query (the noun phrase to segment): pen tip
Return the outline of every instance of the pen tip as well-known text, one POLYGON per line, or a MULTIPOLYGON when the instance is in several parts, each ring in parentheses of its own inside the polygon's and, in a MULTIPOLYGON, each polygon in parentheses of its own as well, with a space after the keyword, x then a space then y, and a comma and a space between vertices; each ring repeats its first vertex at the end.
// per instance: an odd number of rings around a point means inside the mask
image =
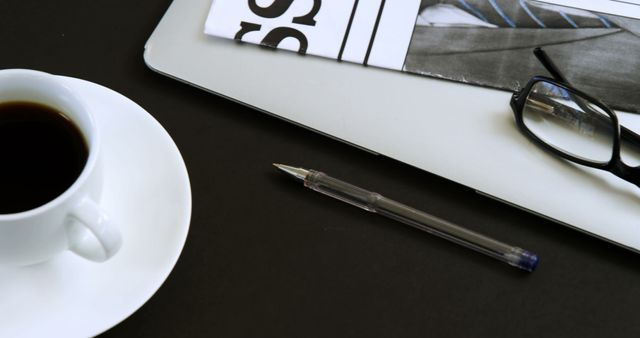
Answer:
POLYGON ((308 171, 304 169, 276 163, 273 163, 274 166, 281 171, 297 179, 304 181, 308 173, 308 171))

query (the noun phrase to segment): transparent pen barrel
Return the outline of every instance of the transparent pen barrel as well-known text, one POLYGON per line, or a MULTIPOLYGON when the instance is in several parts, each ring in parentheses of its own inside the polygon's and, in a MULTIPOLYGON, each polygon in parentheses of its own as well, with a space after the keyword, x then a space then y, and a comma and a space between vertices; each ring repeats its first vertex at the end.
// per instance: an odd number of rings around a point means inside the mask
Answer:
POLYGON ((493 257, 514 266, 530 271, 534 269, 537 264, 538 259, 536 255, 520 248, 509 245, 472 231, 392 200, 380 195, 331 177, 323 173, 311 170, 305 181, 305 185, 314 190, 351 204, 371 212, 375 212, 408 225, 493 257))
POLYGON ((454 224, 389 199, 382 196, 376 203, 376 212, 387 217, 394 219, 416 228, 485 254, 505 262, 514 266, 521 267, 523 259, 522 255, 526 254, 525 250, 515 247, 461 227, 454 224))
POLYGON ((310 171, 304 182, 306 186, 314 190, 361 208, 371 212, 375 212, 376 201, 382 197, 380 194, 374 193, 337 179, 331 177, 321 172, 315 171, 310 171))

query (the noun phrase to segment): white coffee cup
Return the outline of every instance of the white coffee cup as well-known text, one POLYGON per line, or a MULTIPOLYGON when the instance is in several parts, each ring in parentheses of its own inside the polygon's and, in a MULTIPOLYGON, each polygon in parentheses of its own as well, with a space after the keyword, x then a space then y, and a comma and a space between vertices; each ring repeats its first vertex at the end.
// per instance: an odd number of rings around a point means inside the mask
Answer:
POLYGON ((111 258, 121 247, 122 240, 119 230, 107 214, 98 204, 103 182, 101 159, 101 142, 99 132, 94 119, 82 100, 56 76, 34 70, 13 69, 0 71, 0 104, 8 102, 23 101, 38 103, 55 109, 65 114, 78 128, 84 137, 88 147, 88 157, 84 168, 73 184, 59 196, 41 206, 22 212, 10 214, 0 214, 0 264, 21 265, 28 265, 45 261, 59 253, 68 249, 77 254, 92 261, 101 262, 111 258))

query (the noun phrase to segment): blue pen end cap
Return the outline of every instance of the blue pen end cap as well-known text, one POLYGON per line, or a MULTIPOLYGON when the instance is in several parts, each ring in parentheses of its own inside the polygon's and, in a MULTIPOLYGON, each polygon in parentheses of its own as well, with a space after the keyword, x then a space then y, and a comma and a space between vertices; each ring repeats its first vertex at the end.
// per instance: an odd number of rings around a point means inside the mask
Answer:
POLYGON ((536 254, 526 251, 521 254, 520 259, 519 266, 520 268, 525 270, 531 272, 535 270, 539 262, 539 258, 536 254))

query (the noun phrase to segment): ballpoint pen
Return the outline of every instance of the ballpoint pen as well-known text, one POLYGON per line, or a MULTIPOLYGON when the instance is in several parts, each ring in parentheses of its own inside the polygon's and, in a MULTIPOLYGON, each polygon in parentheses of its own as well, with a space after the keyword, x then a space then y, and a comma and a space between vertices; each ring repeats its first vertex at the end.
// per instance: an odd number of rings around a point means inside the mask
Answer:
POLYGON ((334 178, 321 172, 279 164, 273 164, 280 170, 303 182, 304 186, 371 212, 377 213, 453 242, 530 272, 536 268, 539 260, 537 255, 523 249, 506 244, 423 212, 387 198, 377 193, 371 192, 334 178))

